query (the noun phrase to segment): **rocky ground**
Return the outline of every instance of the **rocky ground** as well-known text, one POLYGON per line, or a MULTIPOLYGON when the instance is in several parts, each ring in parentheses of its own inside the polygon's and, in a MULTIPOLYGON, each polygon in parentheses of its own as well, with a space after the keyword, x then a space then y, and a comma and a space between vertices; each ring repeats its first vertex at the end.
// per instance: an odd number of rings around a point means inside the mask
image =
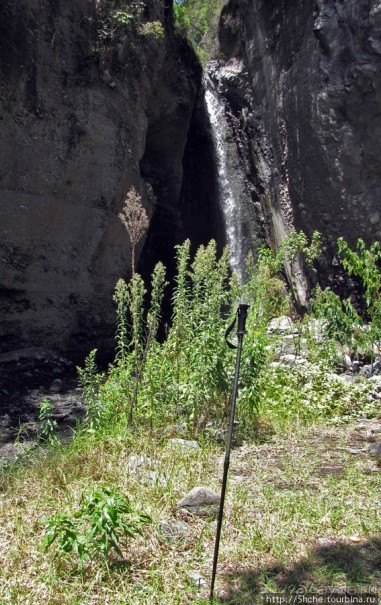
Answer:
POLYGON ((17 459, 27 443, 31 443, 37 438, 39 425, 38 421, 39 405, 44 398, 48 398, 54 406, 53 419, 57 421, 61 435, 65 436, 76 423, 83 416, 85 411, 81 398, 81 390, 78 385, 77 374, 73 364, 63 357, 58 356, 50 352, 36 349, 25 351, 16 351, 11 354, 1 356, 0 363, 0 463, 17 459))

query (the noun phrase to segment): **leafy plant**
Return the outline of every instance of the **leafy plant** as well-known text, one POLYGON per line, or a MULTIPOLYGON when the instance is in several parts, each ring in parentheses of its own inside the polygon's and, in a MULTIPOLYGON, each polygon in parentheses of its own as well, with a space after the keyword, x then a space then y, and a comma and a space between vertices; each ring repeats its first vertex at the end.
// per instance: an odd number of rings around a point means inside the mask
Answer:
POLYGON ((48 398, 44 398, 40 404, 39 409, 39 415, 38 417, 40 425, 40 438, 47 442, 50 445, 55 445, 60 442, 56 434, 58 426, 57 421, 52 418, 52 414, 54 407, 52 403, 48 398))
POLYGON ((298 255, 302 255, 303 258, 307 266, 313 269, 313 263, 321 253, 322 242, 321 241, 321 235, 318 231, 314 231, 309 242, 306 234, 302 231, 299 232, 294 230, 283 240, 281 248, 286 255, 293 261, 298 255))
POLYGON ((82 396, 87 409, 86 421, 89 429, 92 430, 99 428, 102 423, 104 409, 99 398, 99 389, 103 379, 103 375, 99 374, 95 360, 97 350, 93 349, 86 359, 84 368, 77 367, 80 385, 82 388, 82 396))
POLYGON ((127 316, 129 307, 130 297, 130 293, 126 282, 120 277, 116 285, 113 299, 117 306, 116 311, 117 318, 116 323, 116 362, 126 365, 128 358, 129 347, 128 324, 128 320, 127 316))
POLYGON ((381 271, 380 267, 381 255, 380 245, 376 242, 367 248, 363 240, 359 239, 356 246, 356 250, 352 250, 343 238, 339 238, 338 243, 339 254, 342 258, 343 266, 349 274, 360 278, 364 291, 364 306, 369 319, 367 325, 349 299, 343 300, 328 288, 323 291, 317 286, 313 294, 313 308, 317 317, 326 320, 325 330, 328 337, 342 344, 346 344, 354 351, 360 350, 374 360, 376 352, 380 350, 381 332, 381 271))
POLYGON ((126 0, 96 0, 97 26, 97 34, 99 50, 104 49, 104 47, 112 45, 115 41, 120 40, 130 31, 134 28, 136 29, 139 25, 143 14, 144 4, 143 0, 137 0, 130 2, 126 0))
POLYGON ((164 29, 160 21, 151 21, 145 23, 141 25, 140 30, 141 35, 149 37, 153 37, 154 39, 159 40, 164 37, 164 29))
POLYGON ((322 290, 318 285, 314 291, 312 305, 317 318, 325 320, 325 332, 328 337, 342 344, 346 344, 357 349, 357 343, 356 334, 359 335, 359 330, 362 325, 362 320, 351 303, 350 299, 343 300, 328 288, 322 290))
POLYGON ((364 336, 368 338, 370 342, 370 353, 373 360, 376 349, 380 351, 381 333, 381 248, 379 242, 374 242, 368 249, 362 239, 358 239, 356 246, 356 250, 352 250, 342 237, 338 239, 338 247, 339 253, 342 258, 342 262, 349 275, 353 275, 360 278, 364 289, 364 296, 366 308, 370 321, 367 330, 363 331, 364 336))
POLYGON ((121 542, 122 537, 132 538, 142 534, 143 525, 152 522, 151 516, 142 511, 134 510, 128 496, 117 490, 104 486, 82 498, 82 506, 71 516, 65 513, 59 513, 41 523, 45 530, 43 545, 45 550, 55 546, 55 557, 76 553, 82 565, 85 560, 99 557, 106 559, 112 549, 122 557, 121 542))

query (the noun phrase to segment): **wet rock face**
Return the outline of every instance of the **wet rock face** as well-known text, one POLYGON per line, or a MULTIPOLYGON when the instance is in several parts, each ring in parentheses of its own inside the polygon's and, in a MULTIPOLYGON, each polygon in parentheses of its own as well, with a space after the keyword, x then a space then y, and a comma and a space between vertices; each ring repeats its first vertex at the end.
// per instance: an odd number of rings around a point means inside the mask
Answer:
MULTIPOLYGON (((266 0, 231 0, 222 12, 220 35, 221 50, 230 58, 230 63, 241 62, 250 79, 250 98, 240 105, 236 100, 246 92, 237 79, 227 86, 227 94, 237 115, 241 112, 258 179, 258 197, 263 208, 268 213, 270 229, 276 241, 293 226, 310 233, 316 229, 321 231, 330 250, 341 234, 353 244, 359 236, 369 242, 381 238, 381 41, 381 7, 378 0, 288 0, 281 2, 266 0)), ((333 270, 328 262, 324 269, 328 273, 333 270)))
POLYGON ((20 0, 16 6, 13 0, 3 0, 0 8, 0 353, 34 346, 64 351, 79 359, 94 346, 104 346, 113 333, 114 313, 112 294, 117 279, 130 273, 130 248, 128 236, 117 217, 128 190, 135 185, 151 219, 150 238, 158 239, 160 231, 168 245, 175 243, 183 226, 179 209, 183 174, 183 157, 197 89, 198 67, 188 47, 174 37, 171 10, 160 0, 146 1, 144 20, 161 22, 165 33, 162 38, 130 31, 124 39, 100 49, 97 34, 96 3, 85 0, 20 0))

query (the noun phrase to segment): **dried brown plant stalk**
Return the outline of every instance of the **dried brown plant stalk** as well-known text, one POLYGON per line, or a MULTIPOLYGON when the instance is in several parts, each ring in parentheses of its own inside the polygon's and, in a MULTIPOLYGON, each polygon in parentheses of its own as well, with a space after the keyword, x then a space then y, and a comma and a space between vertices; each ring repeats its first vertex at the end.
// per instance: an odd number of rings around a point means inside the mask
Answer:
POLYGON ((135 275, 135 257, 136 247, 139 241, 147 231, 149 224, 149 220, 146 211, 142 205, 141 197, 133 186, 128 193, 123 205, 122 211, 118 215, 129 235, 132 249, 131 257, 132 275, 135 275))

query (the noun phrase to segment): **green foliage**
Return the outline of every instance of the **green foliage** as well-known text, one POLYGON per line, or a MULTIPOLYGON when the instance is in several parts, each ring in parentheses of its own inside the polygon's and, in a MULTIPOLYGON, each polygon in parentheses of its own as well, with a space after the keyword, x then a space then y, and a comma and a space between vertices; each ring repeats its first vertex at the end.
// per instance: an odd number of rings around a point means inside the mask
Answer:
POLYGON ((218 53, 218 25, 220 13, 225 0, 175 0, 174 7, 175 22, 177 27, 181 34, 186 36, 198 55, 202 63, 204 64, 211 59, 216 57, 218 53))
POLYGON ((121 537, 133 538, 136 534, 142 535, 142 526, 152 521, 151 517, 142 511, 134 511, 128 496, 117 490, 104 486, 91 492, 87 497, 82 497, 82 506, 71 516, 65 513, 58 513, 41 524, 46 529, 43 544, 45 551, 55 545, 55 557, 67 556, 72 553, 78 555, 81 566, 84 561, 100 557, 106 559, 112 549, 120 556, 124 556, 121 549, 121 537))
MULTIPOLYGON (((165 284, 165 267, 159 262, 152 275, 150 305, 146 300, 146 289, 140 274, 135 274, 127 285, 122 279, 118 281, 114 297, 117 307, 117 349, 115 362, 111 367, 106 382, 97 380, 93 356, 88 360, 82 382, 92 415, 101 427, 106 422, 147 422, 151 428, 170 423, 179 423, 194 435, 210 421, 222 422, 229 412, 235 354, 225 345, 224 333, 240 299, 250 304, 243 350, 237 411, 242 425, 249 428, 260 413, 286 418, 297 417, 303 421, 340 414, 349 414, 353 403, 346 384, 329 382, 324 386, 323 375, 332 369, 343 354, 339 347, 346 346, 355 351, 373 348, 375 332, 366 326, 349 300, 342 300, 329 290, 316 289, 313 304, 317 319, 309 317, 300 323, 299 332, 293 335, 296 354, 302 351, 317 369, 311 380, 307 379, 308 372, 298 366, 274 370, 271 362, 279 343, 276 336, 268 334, 267 325, 272 318, 290 314, 291 302, 282 274, 284 255, 292 258, 302 254, 307 264, 313 263, 320 251, 320 235, 315 233, 310 240, 302 233, 292 233, 283 243, 277 255, 264 247, 259 249, 257 260, 250 254, 247 259, 245 284, 241 287, 236 275, 229 275, 229 252, 226 248, 219 257, 215 241, 200 247, 192 260, 189 240, 176 247, 176 272, 172 297, 172 319, 164 342, 159 342, 157 337, 165 284), (315 334, 316 330, 324 330, 324 338, 315 334)), ((369 310, 376 309, 378 292, 373 276, 368 278, 369 310)), ((363 407, 366 397, 359 387, 358 398, 363 407)))
POLYGON ((349 275, 354 275, 361 278, 365 292, 365 299, 368 309, 372 310, 373 305, 377 305, 380 299, 381 283, 380 277, 381 273, 380 269, 381 253, 380 243, 374 242, 368 250, 362 238, 357 240, 356 251, 352 250, 342 238, 338 238, 338 247, 339 253, 342 258, 342 262, 349 275))
POLYGON ((121 277, 116 284, 113 300, 116 304, 116 313, 117 317, 116 324, 116 361, 122 364, 126 364, 128 356, 129 343, 128 334, 128 322, 127 315, 130 302, 130 293, 126 283, 121 277))
POLYGON ((140 30, 139 30, 141 35, 159 40, 164 37, 164 30, 162 24, 158 21, 151 21, 153 22, 148 22, 141 25, 140 30))
POLYGON ((142 0, 96 0, 96 47, 92 50, 104 60, 116 55, 120 61, 123 55, 127 56, 127 53, 120 52, 123 47, 128 48, 130 52, 134 49, 135 43, 139 37, 148 38, 159 40, 164 37, 165 33, 162 23, 158 20, 152 21, 146 21, 144 11, 146 3, 142 0))
POLYGON ((364 289, 364 296, 366 308, 370 321, 364 335, 367 335, 371 343, 371 353, 373 354, 375 347, 380 348, 381 334, 381 250, 379 242, 374 242, 368 249, 362 239, 357 240, 356 250, 352 250, 343 238, 339 238, 338 243, 339 254, 342 258, 343 265, 349 274, 360 278, 364 289))
POLYGON ((159 262, 155 267, 152 277, 151 292, 151 304, 146 316, 144 310, 146 290, 141 276, 135 273, 127 286, 123 279, 118 280, 114 295, 114 300, 117 306, 117 325, 116 338, 117 344, 115 365, 110 372, 109 379, 102 388, 102 398, 106 400, 109 411, 112 416, 119 415, 125 412, 129 402, 129 421, 132 422, 134 408, 136 404, 143 372, 149 349, 154 346, 161 316, 161 307, 166 284, 165 277, 165 266, 159 262))
POLYGON ((343 300, 328 288, 323 291, 318 285, 314 291, 312 304, 317 318, 325 320, 325 332, 329 338, 341 343, 357 348, 359 342, 356 338, 359 334, 359 328, 362 324, 362 320, 354 308, 349 299, 343 300))
POLYGON ((261 398, 260 378, 268 361, 268 336, 266 330, 268 322, 274 317, 288 312, 290 307, 290 299, 286 291, 285 282, 278 276, 283 264, 282 254, 275 255, 269 248, 261 247, 258 252, 258 258, 255 263, 252 253, 248 255, 246 266, 246 280, 243 290, 243 298, 250 305, 247 322, 247 332, 244 343, 242 359, 238 411, 241 419, 246 423, 251 423, 254 417, 259 413, 261 398))
POLYGON ((165 288, 168 284, 166 281, 166 270, 163 264, 160 261, 155 267, 152 275, 151 292, 151 301, 150 308, 147 315, 148 336, 152 341, 156 338, 160 320, 161 318, 161 310, 165 288))
POLYGON ((133 348, 135 369, 136 371, 141 358, 143 346, 144 326, 144 298, 146 291, 142 278, 139 274, 135 273, 129 283, 129 309, 131 320, 131 343, 133 348))
POLYGON ((298 232, 295 230, 290 233, 282 242, 282 252, 288 256, 290 260, 295 260, 298 255, 302 255, 305 262, 308 267, 313 268, 313 262, 317 259, 321 252, 321 234, 317 231, 313 232, 310 242, 308 242, 308 238, 303 231, 298 232))
POLYGON ((59 442, 58 438, 56 434, 58 426, 56 419, 52 419, 52 414, 54 407, 50 400, 45 397, 40 404, 39 409, 39 415, 38 417, 40 425, 40 438, 48 443, 50 446, 57 445, 59 442))
POLYGON ((85 364, 84 368, 77 367, 77 370, 79 378, 79 383, 82 389, 82 396, 87 409, 86 422, 89 430, 97 429, 102 423, 104 419, 104 409, 99 397, 99 389, 104 377, 102 374, 99 374, 95 360, 97 350, 93 349, 85 360, 85 364))
POLYGON ((131 2, 124 0, 98 0, 96 3, 98 26, 97 32, 98 38, 98 43, 102 46, 111 44, 117 40, 123 39, 133 28, 137 28, 143 15, 144 3, 142 0, 138 0, 131 2))
POLYGON ((268 322, 272 318, 289 312, 291 301, 286 289, 285 281, 279 276, 283 266, 283 257, 282 252, 276 254, 268 248, 261 246, 258 251, 258 257, 256 262, 251 252, 248 256, 246 266, 246 280, 243 289, 244 297, 251 305, 250 316, 255 318, 255 322, 263 328, 268 322))
POLYGON ((229 301, 228 278, 228 250, 224 251, 220 259, 217 259, 216 246, 215 242, 211 242, 207 247, 201 246, 197 252, 193 263, 190 265, 190 241, 176 248, 177 268, 173 298, 173 312, 172 323, 166 342, 161 346, 154 346, 147 357, 147 367, 143 379, 148 388, 141 394, 143 407, 150 418, 163 416, 164 411, 167 416, 174 418, 180 415, 189 425, 194 427, 203 422, 208 412, 207 408, 218 402, 223 405, 227 396, 222 394, 226 388, 226 377, 224 367, 226 353, 223 339, 224 323, 221 311, 229 301))
POLYGON ((381 271, 380 267, 381 253, 380 246, 377 241, 368 249, 363 241, 359 239, 356 246, 356 250, 352 250, 343 238, 339 238, 338 243, 339 253, 343 260, 343 266, 349 275, 353 275, 360 278, 364 291, 364 298, 365 308, 370 321, 366 324, 349 299, 343 300, 328 288, 323 291, 318 287, 314 290, 313 301, 313 308, 317 317, 326 320, 326 333, 328 337, 342 344, 346 344, 355 351, 360 350, 374 360, 376 352, 380 349, 381 333, 381 271))
POLYGON ((262 396, 261 408, 267 417, 281 426, 288 426, 292 420, 298 420, 304 422, 316 421, 324 419, 345 419, 356 418, 362 415, 375 415, 375 406, 369 403, 372 385, 362 382, 349 384, 335 375, 329 373, 326 364, 294 364, 288 367, 281 364, 273 364, 263 376, 260 385, 262 396))

